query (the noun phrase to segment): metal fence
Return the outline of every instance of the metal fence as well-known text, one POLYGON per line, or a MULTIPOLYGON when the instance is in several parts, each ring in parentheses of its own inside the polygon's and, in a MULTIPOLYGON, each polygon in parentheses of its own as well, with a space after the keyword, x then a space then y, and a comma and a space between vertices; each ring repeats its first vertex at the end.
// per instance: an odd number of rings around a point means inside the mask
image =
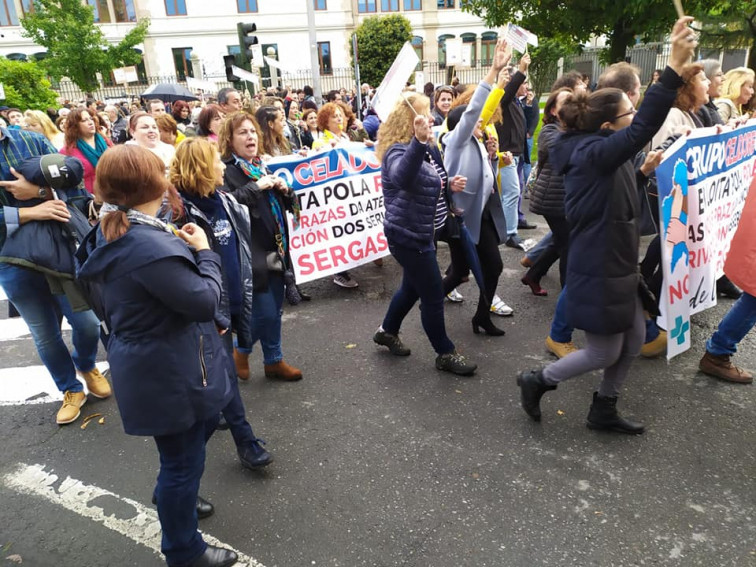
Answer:
MULTIPOLYGON (((143 81, 130 83, 126 85, 103 85, 92 93, 93 97, 97 100, 120 100, 140 96, 149 86, 163 83, 178 84, 187 87, 186 81, 174 76, 149 76, 143 81)), ((80 101, 86 98, 86 94, 70 80, 66 79, 52 85, 63 101, 80 101)), ((224 76, 220 77, 206 77, 205 80, 215 83, 217 87, 216 91, 206 94, 213 96, 222 88, 233 86, 224 76)))

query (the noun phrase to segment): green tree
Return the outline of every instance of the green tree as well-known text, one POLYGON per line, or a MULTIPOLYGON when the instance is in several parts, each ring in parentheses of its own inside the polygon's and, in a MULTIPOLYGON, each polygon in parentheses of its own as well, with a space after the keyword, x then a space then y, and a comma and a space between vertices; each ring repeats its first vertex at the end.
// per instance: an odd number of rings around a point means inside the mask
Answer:
POLYGON ((530 50, 532 62, 529 68, 530 83, 532 84, 535 98, 538 100, 542 94, 550 91, 551 85, 557 76, 558 70, 558 62, 560 58, 576 53, 579 46, 574 43, 564 43, 558 39, 544 38, 539 38, 539 46, 530 50))
POLYGON ((628 47, 638 35, 643 39, 656 39, 659 35, 669 31, 676 17, 671 0, 569 0, 472 0, 466 0, 463 9, 483 18, 489 27, 498 27, 511 22, 516 23, 541 37, 548 37, 559 40, 564 44, 585 42, 593 35, 607 35, 609 46, 607 58, 610 63, 623 60, 628 47))
POLYGON ((726 0, 713 3, 707 1, 699 0, 688 8, 701 24, 701 36, 700 43, 705 46, 724 49, 731 48, 744 48, 749 50, 748 66, 756 71, 756 2, 752 0, 726 0))
POLYGON ((94 22, 94 8, 79 0, 34 0, 35 9, 21 20, 23 30, 22 34, 46 49, 48 55, 42 62, 52 78, 68 77, 85 92, 90 93, 98 88, 96 72, 108 77, 112 69, 126 65, 133 65, 140 62, 142 56, 133 50, 134 46, 144 41, 150 20, 144 19, 128 32, 122 41, 116 45, 109 44, 100 28, 94 22))
MULTIPOLYGON (((387 16, 373 16, 366 18, 356 30, 358 55, 361 80, 372 85, 377 85, 381 82, 403 45, 412 39, 412 29, 409 20, 401 15, 391 15, 387 16)), ((354 62, 354 53, 352 52, 352 62, 354 62)))
POLYGON ((2 104, 24 110, 30 109, 39 110, 45 110, 49 107, 56 106, 57 93, 53 91, 44 71, 38 64, 31 62, 12 61, 4 58, 0 58, 0 81, 3 85, 6 98, 2 104))

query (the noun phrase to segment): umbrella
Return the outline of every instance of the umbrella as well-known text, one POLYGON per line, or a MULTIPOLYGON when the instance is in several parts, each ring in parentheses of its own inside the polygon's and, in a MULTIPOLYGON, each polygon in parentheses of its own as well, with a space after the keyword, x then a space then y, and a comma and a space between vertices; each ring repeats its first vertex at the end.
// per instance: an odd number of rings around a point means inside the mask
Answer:
POLYGON ((140 96, 144 98, 158 98, 165 102, 174 102, 180 100, 185 101, 194 100, 200 100, 186 88, 178 84, 172 84, 163 83, 151 86, 144 91, 140 96))

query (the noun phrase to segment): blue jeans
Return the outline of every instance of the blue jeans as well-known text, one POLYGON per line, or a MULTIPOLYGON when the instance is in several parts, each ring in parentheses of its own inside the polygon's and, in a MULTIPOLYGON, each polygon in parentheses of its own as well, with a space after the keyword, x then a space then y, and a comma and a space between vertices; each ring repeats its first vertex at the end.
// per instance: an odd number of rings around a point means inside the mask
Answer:
POLYGON ((281 273, 268 272, 268 289, 264 291, 255 291, 253 295, 252 318, 252 345, 241 345, 236 349, 245 354, 250 353, 253 346, 259 340, 263 353, 264 364, 269 365, 280 362, 283 358, 281 343, 281 325, 284 291, 284 281, 281 273))
POLYGON ((512 163, 508 166, 499 169, 500 186, 501 200, 506 224, 506 228, 508 236, 516 235, 518 224, 518 202, 520 194, 520 187, 518 173, 518 169, 519 157, 514 157, 512 163))
MULTIPOLYGON (((528 162, 522 164, 522 186, 525 187, 529 178, 532 168, 532 164, 528 162)), ((528 155, 529 156, 531 155, 533 146, 533 138, 531 137, 526 139, 526 143, 528 155)))
POLYGON ((451 352, 456 348, 445 332, 444 310, 444 295, 441 275, 437 262, 435 249, 420 251, 396 245, 389 245, 391 253, 404 270, 400 287, 394 295, 385 316, 382 326, 387 333, 398 335, 403 320, 419 299, 422 325, 437 355, 451 352))
POLYGON ((710 339, 706 342, 706 350, 711 354, 720 356, 725 355, 731 355, 736 352, 738 344, 753 327, 756 322, 756 298, 744 291, 742 295, 734 304, 719 324, 717 329, 710 339))
POLYGON ((539 242, 532 248, 526 252, 527 258, 533 263, 535 263, 543 252, 552 244, 553 240, 553 235, 550 230, 545 236, 541 238, 539 242))
POLYGON ((160 457, 160 469, 154 494, 157 501, 157 509, 162 531, 161 550, 165 556, 168 565, 184 565, 192 562, 204 553, 207 546, 198 530, 198 520, 196 512, 196 503, 205 462, 205 445, 217 425, 219 418, 216 416, 209 420, 195 423, 189 430, 174 434, 154 437, 160 457))
MULTIPOLYGON (((233 393, 231 400, 222 412, 237 447, 244 447, 254 442, 256 438, 246 417, 246 411, 240 393, 238 381, 235 374, 235 368, 232 368, 231 373, 232 378, 230 381, 231 389, 233 393)), ((229 360, 233 359, 233 339, 229 330, 222 338, 223 343, 229 360)))
POLYGON ((574 328, 568 323, 566 313, 566 285, 562 289, 558 298, 550 332, 550 336, 553 341, 563 343, 571 342, 574 328))
POLYGON ((61 392, 71 391, 78 392, 83 390, 83 386, 76 376, 76 370, 87 372, 94 368, 98 349, 99 333, 99 321, 92 311, 73 312, 69 302, 64 295, 53 295, 42 273, 0 262, 0 284, 8 297, 29 327, 39 356, 61 392), (61 335, 61 316, 65 316, 72 328, 73 354, 69 353, 68 349, 61 335))

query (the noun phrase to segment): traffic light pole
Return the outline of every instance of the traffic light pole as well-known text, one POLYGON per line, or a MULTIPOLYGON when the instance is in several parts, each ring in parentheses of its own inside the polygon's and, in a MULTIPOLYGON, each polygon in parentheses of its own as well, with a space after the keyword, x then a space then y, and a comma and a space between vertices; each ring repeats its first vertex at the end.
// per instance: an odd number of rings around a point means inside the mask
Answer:
POLYGON ((320 78, 320 63, 318 58, 316 30, 315 26, 314 3, 312 0, 307 0, 305 3, 307 7, 308 28, 310 49, 310 61, 313 84, 312 84, 314 96, 319 105, 323 102, 320 78))

